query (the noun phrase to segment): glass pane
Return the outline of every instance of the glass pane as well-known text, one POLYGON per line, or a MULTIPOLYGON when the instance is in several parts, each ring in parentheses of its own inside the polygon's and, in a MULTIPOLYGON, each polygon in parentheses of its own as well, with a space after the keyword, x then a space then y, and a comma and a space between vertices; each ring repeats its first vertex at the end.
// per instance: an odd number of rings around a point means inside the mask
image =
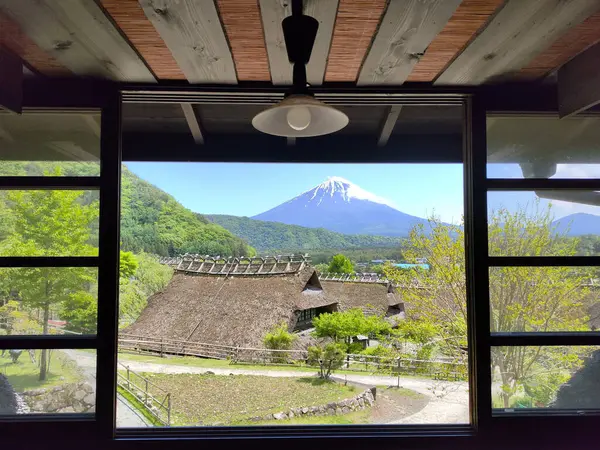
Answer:
POLYGON ((27 113, 19 115, 0 112, 0 176, 100 176, 100 112, 80 112, 61 113, 57 112, 27 113))
POLYGON ((0 256, 98 256, 99 210, 99 191, 59 190, 14 190, 12 191, 0 191, 0 256))
POLYGON ((489 254, 495 256, 555 256, 598 255, 600 250, 600 207, 600 192, 592 191, 573 191, 555 190, 553 191, 521 192, 514 191, 510 192, 496 191, 488 192, 489 254))
POLYGON ((597 347, 560 347, 556 346, 540 347, 493 347, 491 352, 493 381, 492 382, 492 399, 493 407, 509 412, 525 408, 539 408, 577 410, 596 409, 600 408, 600 392, 598 381, 600 366, 600 352, 597 347))
POLYGON ((278 164, 128 163, 122 177, 122 247, 137 264, 120 285, 119 392, 156 426, 165 425, 170 405, 170 426, 346 424, 437 424, 469 422, 464 259, 462 164, 278 164), (232 182, 215 191, 215 182, 226 179, 232 182), (333 371, 328 374, 327 361, 332 363, 333 371))
POLYGON ((491 332, 539 332, 562 331, 594 331, 600 328, 600 272, 598 267, 492 267, 489 272, 490 280, 491 332))
POLYGON ((31 414, 94 413, 96 401, 96 350, 64 350, 50 349, 34 350, 12 349, 10 350, 0 350, 0 415, 31 414))
POLYGON ((563 119, 550 116, 510 116, 506 117, 490 116, 487 120, 487 151, 488 159, 487 174, 489 178, 600 178, 600 117, 578 117, 563 119))
POLYGON ((97 323, 97 268, 1 268, 0 273, 0 337, 6 335, 87 334, 95 334, 97 323))

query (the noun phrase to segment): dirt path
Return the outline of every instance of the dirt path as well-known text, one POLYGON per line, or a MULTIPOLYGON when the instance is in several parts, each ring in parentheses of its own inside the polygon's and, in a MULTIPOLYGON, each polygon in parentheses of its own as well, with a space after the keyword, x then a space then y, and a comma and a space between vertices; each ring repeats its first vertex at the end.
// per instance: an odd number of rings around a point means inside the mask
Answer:
MULTIPOLYGON (((464 382, 449 382, 420 378, 400 377, 399 383, 401 387, 415 391, 428 397, 429 401, 425 407, 417 412, 395 420, 391 418, 386 419, 386 423, 395 424, 446 424, 469 423, 468 383, 464 382)), ((315 374, 307 371, 261 370, 234 368, 221 368, 195 367, 135 361, 121 359, 120 362, 136 372, 167 373, 171 374, 188 373, 195 373, 199 374, 210 372, 219 375, 254 375, 272 377, 307 377, 315 374)), ((337 375, 337 378, 364 384, 382 386, 397 386, 399 377, 353 374, 343 375, 337 375)), ((78 352, 78 365, 95 365, 95 356, 84 352, 78 352)))

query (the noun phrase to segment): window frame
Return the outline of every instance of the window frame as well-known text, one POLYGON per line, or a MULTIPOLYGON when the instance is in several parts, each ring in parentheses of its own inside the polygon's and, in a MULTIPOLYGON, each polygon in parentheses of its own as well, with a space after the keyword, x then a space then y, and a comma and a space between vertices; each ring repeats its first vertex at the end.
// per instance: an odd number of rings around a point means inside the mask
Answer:
MULTIPOLYGON (((433 104, 441 99, 458 98, 464 103, 463 157, 465 209, 465 247, 467 290, 471 424, 454 426, 433 425, 392 427, 388 426, 254 427, 230 428, 226 427, 135 430, 115 430, 117 345, 121 135, 121 100, 142 94, 149 97, 161 90, 182 101, 207 92, 281 96, 284 90, 260 83, 237 87, 193 87, 176 83, 161 83, 157 85, 132 85, 76 80, 45 80, 24 83, 24 106, 39 108, 100 108, 102 113, 101 140, 101 175, 94 179, 59 179, 34 177, 0 177, 0 188, 82 188, 100 190, 100 241, 97 262, 99 282, 98 334, 92 340, 68 336, 0 339, 0 349, 24 343, 29 347, 97 348, 97 407, 95 416, 36 416, 0 417, 2 436, 33 444, 41 436, 61 436, 57 443, 85 444, 93 448, 163 448, 166 439, 173 449, 195 447, 201 442, 210 446, 229 446, 235 441, 275 448, 281 445, 306 445, 305 438, 315 445, 329 446, 333 437, 338 444, 351 448, 372 445, 375 438, 381 447, 440 448, 544 448, 564 445, 570 448, 587 448, 587 443, 596 438, 595 427, 600 421, 596 415, 530 414, 496 415, 491 408, 491 388, 490 349, 492 345, 515 345, 552 342, 553 346, 600 342, 600 333, 567 333, 551 337, 491 334, 489 324, 489 265, 503 262, 507 264, 532 263, 521 258, 501 259, 487 255, 487 191, 497 189, 588 189, 599 184, 578 180, 509 180, 487 179, 486 112, 558 112, 555 90, 546 87, 500 86, 480 89, 403 87, 399 88, 360 88, 334 85, 314 90, 355 97, 361 101, 378 101, 388 104, 399 98, 421 104, 433 104), (544 430, 542 435, 531 430, 544 430)), ((65 257, 51 259, 1 257, 0 267, 20 264, 24 267, 61 264, 84 264, 81 260, 65 257)), ((573 260, 573 265, 600 265, 600 257, 573 260)), ((555 264, 566 262, 550 257, 555 264)))

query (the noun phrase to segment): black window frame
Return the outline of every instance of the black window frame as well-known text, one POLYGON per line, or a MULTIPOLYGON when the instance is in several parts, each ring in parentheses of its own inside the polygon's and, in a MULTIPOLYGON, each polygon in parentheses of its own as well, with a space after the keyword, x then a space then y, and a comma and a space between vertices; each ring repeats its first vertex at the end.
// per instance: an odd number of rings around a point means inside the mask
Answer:
MULTIPOLYGON (((97 408, 95 416, 34 416, 0 417, 0 427, 2 438, 33 446, 42 438, 65 448, 86 446, 90 448, 189 448, 201 445, 216 447, 240 444, 268 447, 317 445, 321 446, 342 445, 350 449, 372 445, 401 448, 585 448, 596 439, 595 427, 600 421, 597 415, 531 414, 494 414, 491 405, 490 349, 492 345, 517 345, 530 344, 580 345, 600 343, 600 333, 565 333, 552 337, 491 334, 489 323, 489 266, 500 264, 519 264, 521 259, 504 260, 487 255, 487 191, 497 189, 551 188, 580 189, 598 185, 578 180, 495 180, 486 178, 486 112, 519 112, 558 111, 555 90, 549 87, 513 86, 472 89, 466 88, 360 88, 334 85, 316 89, 317 92, 353 97, 358 101, 391 104, 400 99, 418 104, 432 104, 451 97, 464 103, 463 165, 464 176, 467 295, 469 315, 469 357, 471 424, 463 426, 367 426, 271 427, 151 429, 129 432, 115 430, 117 345, 121 146, 121 101, 142 94, 147 96, 167 92, 171 99, 189 99, 207 92, 262 96, 280 98, 284 91, 259 83, 236 87, 195 87, 174 83, 155 85, 121 85, 102 81, 62 80, 27 81, 24 90, 24 106, 39 108, 100 108, 102 113, 101 142, 101 175, 95 179, 60 179, 36 177, 0 177, 0 189, 29 187, 34 189, 71 188, 99 189, 100 193, 100 250, 95 262, 98 268, 99 285, 98 334, 92 339, 72 337, 14 337, 0 339, 0 349, 16 345, 32 348, 97 348, 97 408)), ((2 257, 0 267, 91 264, 78 258, 24 258, 2 257)), ((583 265, 600 265, 599 257, 581 257, 568 261, 555 258, 545 260, 550 264, 583 265)), ((265 161, 266 155, 254 154, 254 161, 265 161)))

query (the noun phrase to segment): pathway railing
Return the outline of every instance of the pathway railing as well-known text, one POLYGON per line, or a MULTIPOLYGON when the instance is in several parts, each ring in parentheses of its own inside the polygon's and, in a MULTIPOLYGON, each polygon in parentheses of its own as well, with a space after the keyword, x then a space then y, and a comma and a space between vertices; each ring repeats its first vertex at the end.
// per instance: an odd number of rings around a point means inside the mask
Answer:
MULTIPOLYGON (((285 365, 292 366, 307 366, 308 352, 304 350, 275 350, 263 348, 240 347, 217 344, 185 341, 181 340, 147 337, 129 334, 120 334, 119 339, 119 349, 141 353, 148 353, 161 356, 170 355, 191 356, 222 360, 227 359, 233 364, 285 365)), ((348 354, 342 369, 353 371, 363 371, 396 374, 423 375, 438 379, 462 380, 467 378, 467 370, 466 363, 437 360, 423 360, 400 357, 387 357, 358 354, 348 354)))
POLYGON ((145 410, 165 426, 171 426, 171 394, 136 372, 132 371, 129 367, 119 363, 120 369, 117 374, 117 382, 119 386, 132 395, 142 404, 145 410))

